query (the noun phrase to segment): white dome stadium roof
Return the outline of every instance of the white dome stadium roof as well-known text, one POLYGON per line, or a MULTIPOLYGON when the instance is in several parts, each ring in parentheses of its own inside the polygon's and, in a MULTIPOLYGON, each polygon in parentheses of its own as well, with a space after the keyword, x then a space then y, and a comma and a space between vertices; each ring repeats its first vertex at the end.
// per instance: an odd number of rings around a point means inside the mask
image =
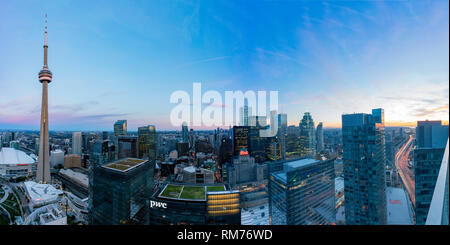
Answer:
POLYGON ((24 152, 13 148, 3 147, 0 152, 0 165, 3 164, 30 164, 35 163, 35 160, 24 152))

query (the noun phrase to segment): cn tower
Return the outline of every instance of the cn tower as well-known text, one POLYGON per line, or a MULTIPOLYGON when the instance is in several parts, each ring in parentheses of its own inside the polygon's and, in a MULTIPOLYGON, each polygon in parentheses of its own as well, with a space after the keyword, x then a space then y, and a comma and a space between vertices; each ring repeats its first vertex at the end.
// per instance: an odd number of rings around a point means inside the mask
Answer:
POLYGON ((42 100, 41 113, 40 136, 40 140, 38 162, 36 177, 36 182, 47 183, 51 182, 50 170, 49 157, 49 145, 48 112, 48 85, 52 80, 52 72, 48 69, 47 58, 47 51, 48 47, 47 42, 47 14, 45 17, 45 28, 44 51, 44 65, 42 69, 39 73, 39 80, 42 84, 42 100))

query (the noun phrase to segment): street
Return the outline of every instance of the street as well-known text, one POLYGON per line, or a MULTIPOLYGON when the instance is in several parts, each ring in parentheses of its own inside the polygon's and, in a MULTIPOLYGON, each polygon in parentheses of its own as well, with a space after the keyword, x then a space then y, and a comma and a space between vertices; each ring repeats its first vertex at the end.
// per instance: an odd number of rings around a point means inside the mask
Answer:
POLYGON ((409 168, 408 169, 409 155, 410 151, 412 150, 414 145, 413 142, 414 138, 411 134, 409 139, 399 150, 396 154, 395 159, 395 165, 402 180, 402 182, 407 191, 413 207, 415 207, 415 185, 414 170, 409 168))

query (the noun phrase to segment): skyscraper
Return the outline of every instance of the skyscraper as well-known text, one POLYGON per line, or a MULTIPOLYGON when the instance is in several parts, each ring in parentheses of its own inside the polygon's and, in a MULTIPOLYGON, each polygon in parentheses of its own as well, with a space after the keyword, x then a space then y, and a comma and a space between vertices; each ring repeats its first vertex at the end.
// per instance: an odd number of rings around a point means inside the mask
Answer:
POLYGON ((186 122, 183 122, 182 127, 182 142, 188 143, 189 139, 189 132, 188 127, 186 122))
POLYGON ((248 149, 249 147, 249 132, 250 128, 247 126, 234 126, 232 130, 233 150, 233 154, 234 156, 238 156, 242 148, 244 148, 248 149))
POLYGON ((244 106, 240 108, 240 117, 239 126, 255 126, 253 125, 249 125, 249 116, 253 115, 252 114, 252 108, 248 106, 248 101, 246 98, 244 101, 244 106))
POLYGON ((82 151, 82 133, 80 132, 73 132, 72 139, 72 154, 74 154, 81 155, 82 151))
POLYGON ((138 134, 139 154, 139 158, 143 158, 144 159, 148 158, 149 160, 154 161, 156 157, 156 133, 155 126, 151 125, 147 125, 149 126, 139 127, 138 130, 138 134))
POLYGON ((304 159, 285 163, 281 171, 275 171, 270 174, 269 185, 269 209, 272 225, 308 225, 331 224, 335 222, 336 213, 335 210, 335 189, 334 180, 335 176, 333 159, 321 162, 314 159, 304 159))
POLYGON ((280 146, 280 150, 281 158, 284 159, 286 158, 286 154, 287 136, 287 114, 283 113, 279 113, 281 114, 278 114, 278 127, 277 136, 279 139, 280 146))
POLYGON ((126 158, 110 163, 92 166, 90 167, 89 184, 89 224, 96 225, 113 225, 136 224, 148 224, 147 214, 148 210, 147 200, 150 198, 153 184, 153 175, 154 169, 151 163, 147 160, 131 158, 126 158))
POLYGON ((300 135, 299 139, 300 153, 301 156, 305 156, 313 158, 315 157, 315 132, 314 134, 315 129, 314 122, 309 112, 305 112, 303 117, 300 123, 299 122, 300 135))
POLYGON ((114 127, 114 134, 116 137, 120 135, 127 135, 127 120, 119 120, 115 122, 114 127))
POLYGON ((317 125, 316 132, 316 148, 317 152, 321 152, 324 148, 323 133, 323 123, 321 122, 317 125))
POLYGON ((448 138, 449 132, 448 125, 442 125, 440 121, 418 121, 416 129, 416 146, 414 150, 415 192, 415 202, 416 224, 420 225, 424 225, 426 221, 435 186, 448 138))
POLYGON ((373 109, 371 114, 360 113, 356 114, 342 114, 343 159, 344 165, 344 170, 345 216, 346 224, 355 225, 374 225, 387 223, 385 171, 386 162, 385 157, 384 109, 373 109))
POLYGON ((40 134, 40 138, 39 157, 36 176, 36 180, 39 182, 43 182, 48 183, 51 181, 50 171, 49 156, 49 140, 48 131, 49 133, 48 124, 48 85, 52 80, 52 72, 49 70, 47 60, 47 51, 48 47, 47 42, 47 17, 46 15, 45 24, 45 29, 44 52, 44 65, 42 69, 39 73, 39 80, 42 84, 42 98, 41 115, 40 134))

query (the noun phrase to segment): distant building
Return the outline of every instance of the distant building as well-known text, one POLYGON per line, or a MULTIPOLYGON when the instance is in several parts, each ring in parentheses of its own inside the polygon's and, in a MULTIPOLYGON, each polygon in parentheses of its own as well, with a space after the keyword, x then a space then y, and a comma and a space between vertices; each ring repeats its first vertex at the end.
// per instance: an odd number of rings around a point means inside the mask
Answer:
POLYGON ((124 158, 111 163, 95 166, 91 166, 89 178, 89 224, 96 225, 113 225, 136 224, 146 224, 148 219, 147 214, 148 210, 147 201, 150 196, 153 185, 153 178, 154 166, 147 160, 132 158, 124 158))
POLYGON ((300 133, 299 142, 300 150, 300 154, 301 156, 314 158, 315 156, 316 149, 315 136, 315 129, 314 122, 309 112, 305 112, 303 117, 299 124, 300 133))
POLYGON ((156 161, 156 144, 157 138, 155 126, 151 125, 147 125, 149 126, 139 127, 138 130, 138 136, 139 154, 139 158, 144 159, 148 159, 152 161, 156 161))
POLYGON ((114 136, 116 136, 116 137, 120 135, 127 135, 127 120, 119 120, 115 122, 114 127, 114 136))
POLYGON ((103 131, 102 134, 102 140, 108 140, 109 139, 109 135, 108 131, 103 131))
POLYGON ((211 171, 206 169, 201 168, 197 168, 193 166, 188 166, 190 167, 184 167, 181 172, 180 176, 182 176, 181 182, 185 183, 200 184, 214 184, 214 172, 211 171))
POLYGON ((270 176, 269 185, 269 208, 272 225, 308 225, 331 224, 335 223, 336 214, 335 203, 335 190, 333 161, 329 160, 321 162, 313 159, 304 159, 285 163, 282 171, 272 172, 270 176))
POLYGON ((252 114, 252 108, 248 106, 248 102, 247 99, 245 99, 244 106, 240 108, 240 115, 239 126, 250 126, 249 123, 249 116, 253 115, 252 114))
POLYGON ((127 158, 137 158, 138 156, 138 137, 136 136, 119 136, 118 139, 118 159, 127 158))
POLYGON ((278 125, 277 136, 279 140, 280 148, 280 155, 281 159, 286 159, 287 136, 287 114, 283 113, 281 113, 277 115, 278 117, 278 125))
POLYGON ((324 150, 323 130, 323 123, 321 122, 317 125, 316 132, 316 148, 317 152, 320 152, 324 150))
POLYGON ((231 139, 228 137, 223 137, 221 140, 221 144, 220 144, 218 157, 219 161, 219 164, 222 164, 226 162, 230 162, 232 157, 233 157, 233 146, 232 139, 231 139))
POLYGON ((246 126, 234 126, 232 131, 233 135, 233 154, 234 156, 238 156, 242 148, 248 149, 249 147, 249 135, 250 127, 246 126))
POLYGON ((80 132, 73 132, 72 137, 72 154, 82 155, 82 133, 80 132))
POLYGON ((183 122, 182 127, 182 142, 185 143, 189 143, 189 132, 188 127, 186 123, 187 122, 183 122))
POLYGON ((343 159, 344 164, 345 206, 345 218, 346 224, 355 225, 374 225, 378 224, 385 225, 387 221, 386 206, 386 168, 384 122, 384 113, 383 109, 373 109, 371 114, 360 113, 356 114, 342 114, 343 159))
POLYGON ((82 167, 81 160, 81 156, 75 154, 71 154, 64 157, 64 167, 65 169, 69 168, 73 168, 76 167, 80 168, 82 167))
POLYGON ((51 151, 50 154, 50 167, 53 168, 57 167, 58 166, 64 166, 64 151, 57 149, 58 150, 51 151))
POLYGON ((179 156, 188 156, 189 154, 189 143, 187 142, 177 142, 176 145, 176 150, 179 156))
POLYGON ((418 121, 416 129, 416 146, 414 150, 415 194, 415 202, 416 224, 420 225, 424 225, 426 221, 436 182, 449 134, 449 130, 448 125, 442 125, 440 121, 418 121))

